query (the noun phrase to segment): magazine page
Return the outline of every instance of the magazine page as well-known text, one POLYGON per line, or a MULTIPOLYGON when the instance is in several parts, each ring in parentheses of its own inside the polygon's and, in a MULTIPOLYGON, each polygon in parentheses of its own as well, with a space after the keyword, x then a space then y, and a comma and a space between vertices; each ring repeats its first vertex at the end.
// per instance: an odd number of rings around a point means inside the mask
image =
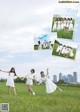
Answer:
POLYGON ((0 0, 0 112, 80 112, 80 75, 80 0, 24 0, 0 0))

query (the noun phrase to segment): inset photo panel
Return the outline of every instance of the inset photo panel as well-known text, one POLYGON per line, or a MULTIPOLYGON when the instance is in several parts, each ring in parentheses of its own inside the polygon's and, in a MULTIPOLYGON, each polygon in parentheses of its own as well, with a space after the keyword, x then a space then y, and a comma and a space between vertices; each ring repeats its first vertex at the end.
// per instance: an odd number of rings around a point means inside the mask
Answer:
POLYGON ((75 19, 71 17, 64 17, 58 16, 60 17, 53 17, 52 30, 52 32, 57 32, 57 38, 70 39, 72 40, 73 38, 74 29, 75 19))
POLYGON ((76 56, 77 48, 78 48, 78 44, 71 42, 67 41, 65 42, 59 40, 55 40, 54 43, 53 48, 52 55, 58 56, 71 59, 75 60, 76 56))
POLYGON ((53 33, 48 33, 50 34, 42 34, 38 36, 34 37, 34 50, 48 50, 53 49, 53 44, 55 39, 57 39, 57 33, 51 34, 53 33))
POLYGON ((64 8, 66 9, 60 10, 62 9, 58 10, 57 8, 58 12, 55 12, 57 13, 53 15, 52 21, 52 25, 51 32, 54 32, 52 33, 57 32, 57 38, 59 38, 73 40, 74 36, 75 26, 76 16, 77 10, 75 10, 64 8))

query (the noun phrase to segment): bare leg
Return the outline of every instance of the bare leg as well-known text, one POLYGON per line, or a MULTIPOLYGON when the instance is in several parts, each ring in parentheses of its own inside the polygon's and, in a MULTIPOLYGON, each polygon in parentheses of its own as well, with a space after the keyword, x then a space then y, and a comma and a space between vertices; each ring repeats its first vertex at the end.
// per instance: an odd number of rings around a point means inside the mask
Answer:
POLYGON ((63 90, 58 87, 57 88, 61 91, 63 90))
POLYGON ((17 95, 16 92, 16 90, 14 86, 13 88, 14 94, 17 95))
POLYGON ((29 92, 33 94, 34 96, 35 94, 35 92, 33 90, 31 85, 28 85, 28 88, 29 92))
POLYGON ((11 96, 11 93, 10 89, 11 89, 9 85, 8 88, 8 92, 11 96))

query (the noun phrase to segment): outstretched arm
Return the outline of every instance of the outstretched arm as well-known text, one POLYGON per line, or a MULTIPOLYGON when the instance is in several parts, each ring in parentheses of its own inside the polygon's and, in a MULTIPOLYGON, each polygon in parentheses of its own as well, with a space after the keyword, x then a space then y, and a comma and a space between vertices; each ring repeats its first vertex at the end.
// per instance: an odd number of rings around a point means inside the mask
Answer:
POLYGON ((9 71, 5 71, 1 70, 0 71, 5 73, 9 73, 9 71))
POLYGON ((18 77, 22 80, 23 80, 28 77, 27 76, 27 75, 24 77, 18 77))

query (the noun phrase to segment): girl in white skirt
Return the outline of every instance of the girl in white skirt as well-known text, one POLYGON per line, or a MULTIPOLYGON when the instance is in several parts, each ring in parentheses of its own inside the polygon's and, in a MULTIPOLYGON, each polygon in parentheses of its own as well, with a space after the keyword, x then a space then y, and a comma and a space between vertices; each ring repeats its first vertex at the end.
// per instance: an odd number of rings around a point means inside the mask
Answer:
POLYGON ((11 68, 11 70, 9 71, 4 71, 0 70, 1 71, 9 74, 7 79, 6 86, 8 86, 9 94, 11 94, 11 87, 13 89, 15 96, 16 94, 16 92, 14 82, 14 76, 17 76, 15 70, 15 68, 11 68))
POLYGON ((73 49, 71 47, 70 53, 70 57, 73 57, 74 56, 73 49))
POLYGON ((35 93, 32 88, 33 84, 33 80, 35 79, 35 70, 33 69, 31 69, 30 74, 26 75, 22 80, 24 80, 24 78, 27 78, 26 85, 27 83, 29 93, 33 94, 34 96, 35 94, 35 93))
POLYGON ((72 17, 70 20, 69 30, 73 30, 73 28, 72 17))
POLYGON ((46 69, 47 73, 45 75, 44 71, 41 71, 40 73, 41 77, 41 81, 44 82, 45 82, 46 90, 47 95, 48 94, 54 92, 57 88, 61 91, 62 91, 58 86, 51 81, 48 77, 49 71, 48 73, 48 68, 46 69))

